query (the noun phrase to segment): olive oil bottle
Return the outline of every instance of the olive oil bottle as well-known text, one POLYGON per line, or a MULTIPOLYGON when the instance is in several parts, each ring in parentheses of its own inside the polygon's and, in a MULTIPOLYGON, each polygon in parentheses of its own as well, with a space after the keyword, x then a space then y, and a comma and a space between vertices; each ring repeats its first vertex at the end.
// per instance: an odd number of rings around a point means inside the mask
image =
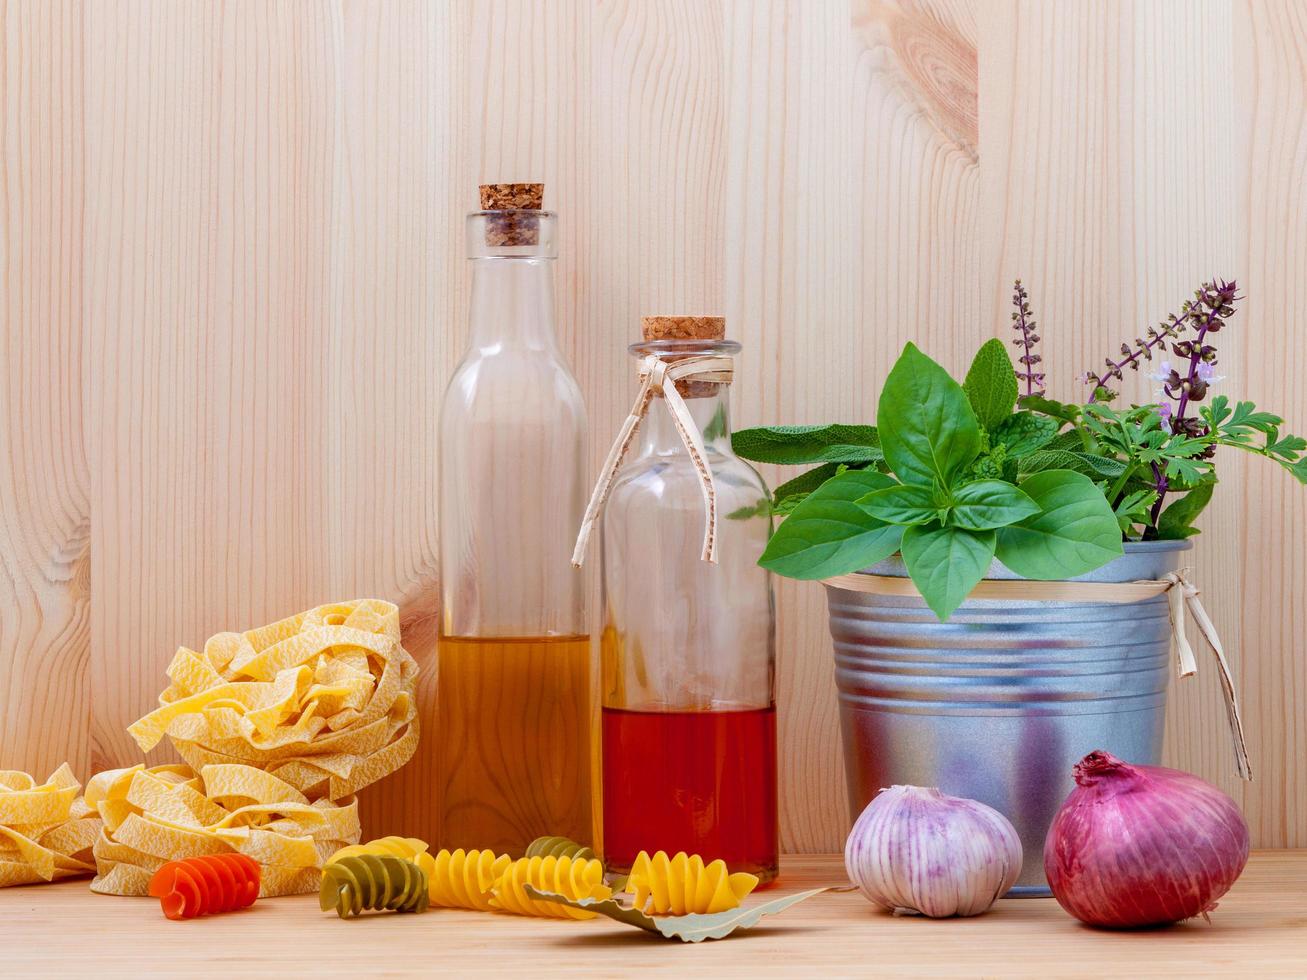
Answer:
POLYGON ((580 391, 558 347, 554 326, 552 268, 556 255, 557 215, 541 209, 543 188, 540 184, 483 185, 482 210, 467 216, 467 253, 473 269, 469 345, 446 391, 440 426, 440 556, 442 605, 437 664, 437 750, 440 758, 434 803, 439 809, 440 847, 487 848, 519 854, 534 837, 551 834, 593 841, 591 658, 584 578, 569 565, 573 536, 585 506, 586 418, 580 391))

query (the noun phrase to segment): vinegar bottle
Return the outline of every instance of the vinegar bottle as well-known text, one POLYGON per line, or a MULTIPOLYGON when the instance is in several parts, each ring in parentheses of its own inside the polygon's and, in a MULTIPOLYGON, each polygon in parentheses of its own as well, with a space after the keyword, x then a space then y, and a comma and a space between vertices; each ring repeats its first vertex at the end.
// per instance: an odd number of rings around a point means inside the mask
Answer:
POLYGON ((483 185, 481 211, 467 216, 467 250, 473 268, 469 346, 446 391, 441 419, 439 532, 442 605, 437 665, 438 804, 441 847, 487 848, 519 855, 537 835, 564 835, 583 842, 592 841, 590 648, 583 577, 568 567, 572 538, 584 505, 585 411, 580 391, 556 343, 552 267, 556 254, 556 215, 541 210, 542 184, 483 185))
MULTIPOLYGON (((729 416, 729 373, 717 380, 683 380, 674 382, 701 437, 716 493, 716 562, 702 560, 706 490, 660 391, 653 394, 630 458, 616 475, 602 518, 602 562, 605 623, 601 641, 603 849, 607 863, 626 871, 640 850, 695 853, 771 881, 778 869, 776 726, 774 695, 774 611, 770 574, 756 564, 770 533, 768 493, 759 475, 732 452, 729 416)), ((676 361, 700 355, 733 355, 741 345, 724 340, 724 320, 716 317, 650 317, 644 319, 644 341, 630 347, 636 357, 676 361)))

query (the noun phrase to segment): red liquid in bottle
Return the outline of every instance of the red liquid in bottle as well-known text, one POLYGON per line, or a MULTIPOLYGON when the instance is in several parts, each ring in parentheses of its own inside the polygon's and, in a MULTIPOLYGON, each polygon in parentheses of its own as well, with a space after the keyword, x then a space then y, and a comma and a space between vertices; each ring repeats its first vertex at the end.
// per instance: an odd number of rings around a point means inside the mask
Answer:
POLYGON ((607 864, 621 871, 628 870, 640 850, 697 853, 706 861, 722 858, 732 871, 748 871, 769 882, 778 869, 776 729, 775 708, 696 712, 629 710, 602 708, 604 853, 607 864))

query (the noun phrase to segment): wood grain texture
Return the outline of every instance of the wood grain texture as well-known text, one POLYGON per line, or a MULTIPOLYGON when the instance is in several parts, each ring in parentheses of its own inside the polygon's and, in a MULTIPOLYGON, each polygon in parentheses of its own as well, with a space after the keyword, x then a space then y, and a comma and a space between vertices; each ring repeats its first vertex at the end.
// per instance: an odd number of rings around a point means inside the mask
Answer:
MULTIPOLYGON (((92 894, 78 881, 0 890, 0 916, 24 940, 7 953, 6 963, 15 975, 137 977, 152 964, 187 977, 285 977, 311 968, 315 976, 430 977, 433 967, 452 976, 612 977, 683 976, 738 977, 848 976, 1007 977, 1199 976, 1302 977, 1302 922, 1307 913, 1307 851, 1259 852, 1208 922, 1195 920, 1160 930, 1113 932, 1085 928, 1061 910, 1053 899, 1006 899, 981 917, 935 920, 878 912, 857 892, 820 894, 727 939, 692 945, 658 939, 608 919, 574 922, 445 909, 414 916, 381 912, 347 924, 319 909, 316 895, 264 900, 246 911, 207 917, 177 927, 163 919, 155 899, 108 898, 92 894)), ((746 904, 806 889, 846 883, 842 861, 836 855, 783 857, 779 885, 746 900, 746 904)))
POLYGON ((0 767, 34 771, 41 779, 66 759, 83 771, 89 763, 90 690, 89 683, 91 473, 86 446, 86 364, 81 326, 84 291, 82 240, 84 214, 83 57, 77 4, 37 2, 0 6, 0 98, 5 126, 0 138, 0 444, 0 767))
MULTIPOLYGON (((1011 278, 1024 277, 1041 325, 1051 391, 1071 397, 1077 374, 1177 306, 1203 277, 1238 276, 1250 299, 1221 341, 1226 390, 1255 397, 1307 431, 1306 332, 1295 289, 1307 276, 1307 13, 1299 0, 1176 0, 1087 4, 1022 0, 620 0, 253 3, 9 2, 0 5, 0 259, 4 362, 0 370, 0 766, 45 770, 67 757, 80 772, 139 757, 124 727, 151 706, 174 648, 338 598, 372 593, 402 603, 406 646, 429 668, 436 648, 436 425, 443 386, 463 348, 469 294, 462 225, 481 181, 541 180, 564 225, 557 272, 559 336, 587 398, 596 470, 633 389, 628 345, 643 313, 726 313, 729 333, 745 343, 734 400, 736 424, 872 420, 879 385, 906 339, 958 370, 982 339, 1007 335, 1011 278)), ((1213 671, 1175 688, 1166 755, 1237 794, 1261 846, 1307 846, 1304 614, 1307 604, 1307 494, 1265 463, 1229 456, 1193 562, 1242 682, 1259 781, 1235 781, 1213 671)), ((848 827, 822 590, 779 583, 782 839, 788 850, 835 850, 848 827)), ((403 771, 364 795, 364 817, 376 832, 430 835, 430 743, 403 771)), ((434 669, 419 690, 427 731, 433 731, 434 669)))

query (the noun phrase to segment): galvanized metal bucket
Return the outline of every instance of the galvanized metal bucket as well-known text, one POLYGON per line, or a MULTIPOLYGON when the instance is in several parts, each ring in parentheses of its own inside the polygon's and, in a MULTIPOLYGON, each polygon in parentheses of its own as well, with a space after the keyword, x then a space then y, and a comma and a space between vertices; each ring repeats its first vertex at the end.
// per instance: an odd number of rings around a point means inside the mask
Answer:
MULTIPOLYGON (((931 786, 988 804, 1006 815, 1019 832, 1024 852, 1023 870, 1010 896, 1049 896, 1043 869, 1043 845, 1051 820, 1073 786, 1072 766, 1089 751, 1102 748, 1135 763, 1156 764, 1160 758, 1170 665, 1171 629, 1166 595, 1129 604, 969 598, 942 624, 920 598, 865 593, 827 585, 851 815, 855 819, 879 789, 897 784, 931 786)), ((1126 543, 1126 555, 1075 581, 1122 582, 1158 579, 1176 568, 1190 541, 1126 543)), ((880 575, 907 576, 897 556, 864 571, 880 575)), ((987 578, 1021 578, 995 561, 987 578)))

